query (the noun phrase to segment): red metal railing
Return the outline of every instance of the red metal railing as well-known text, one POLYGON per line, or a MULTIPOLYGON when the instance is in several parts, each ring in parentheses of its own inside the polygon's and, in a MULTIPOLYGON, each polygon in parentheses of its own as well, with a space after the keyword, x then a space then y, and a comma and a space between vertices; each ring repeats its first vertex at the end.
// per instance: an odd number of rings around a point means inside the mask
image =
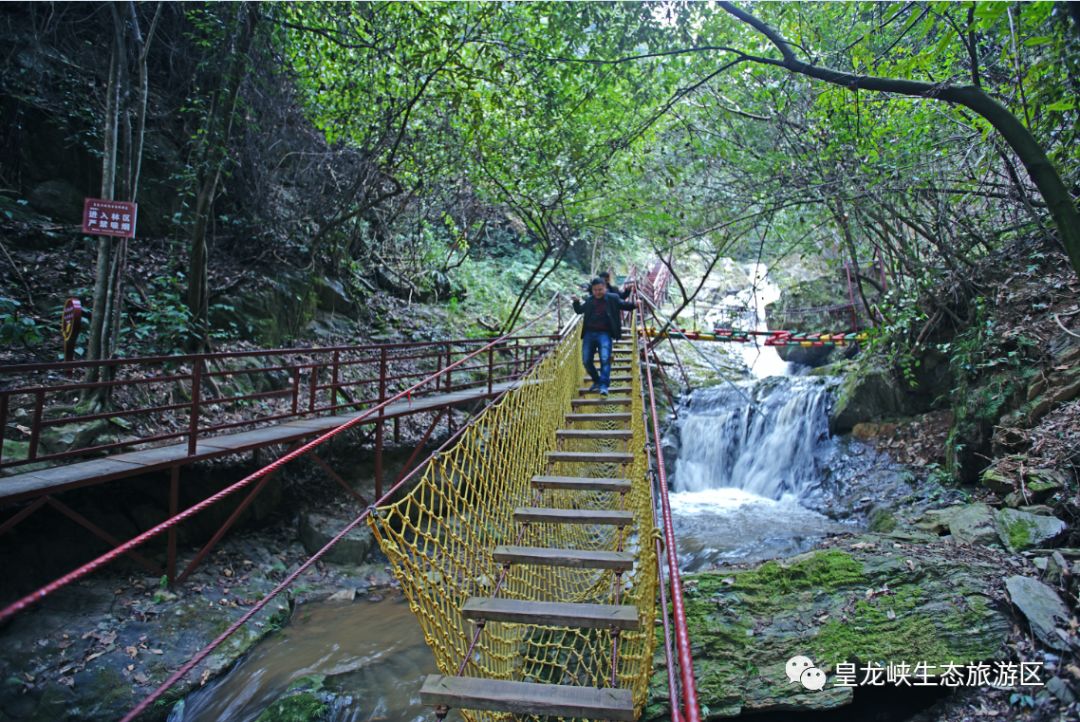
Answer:
POLYGON ((551 346, 550 335, 506 336, 493 345, 491 338, 361 345, 311 349, 281 349, 30 365, 26 364, 0 366, 0 404, 0 470, 38 462, 55 462, 120 450, 131 450, 171 442, 188 444, 188 455, 195 455, 199 439, 280 421, 363 409, 435 373, 439 383, 423 390, 422 395, 441 394, 485 384, 490 392, 494 384, 514 379, 551 346), (106 420, 112 423, 122 437, 82 445, 45 448, 41 444, 49 429, 106 420), (16 457, 2 455, 4 437, 26 443, 25 452, 16 457), (70 375, 83 375, 95 368, 104 378, 97 381, 70 381, 70 375), (486 359, 473 358, 477 348, 487 349, 486 359), (451 366, 456 375, 438 373, 451 366), (108 396, 108 404, 90 402, 108 396), (467 357, 475 363, 457 363, 467 357))
MULTIPOLYGON (((157 537, 193 516, 275 472, 286 464, 309 452, 349 429, 367 422, 384 411, 389 404, 406 397, 414 397, 416 392, 454 370, 459 370, 469 361, 506 342, 511 335, 504 335, 480 346, 469 354, 389 397, 339 426, 294 449, 262 468, 160 523, 104 554, 16 601, 0 610, 0 623, 30 606, 157 537)), ((521 329, 528 329, 546 316, 541 315, 521 329)), ((395 483, 390 492, 382 495, 384 501, 404 480, 395 483)), ((535 356, 533 363, 537 362, 541 356, 535 356)))
MULTIPOLYGON (((665 639, 668 655, 669 694, 673 722, 700 722, 700 709, 697 694, 689 636, 685 613, 677 554, 677 549, 668 495, 668 485, 661 444, 661 438, 650 362, 643 363, 649 413, 651 421, 652 444, 657 476, 655 492, 659 498, 663 522, 664 550, 666 557, 672 607, 672 622, 681 691, 676 688, 675 676, 672 672, 671 642, 666 612, 664 616, 665 639)), ((637 304, 639 332, 644 343, 645 335, 644 310, 640 299, 637 304)), ((645 348, 653 352, 653 361, 657 361, 654 350, 646 343, 645 348)), ((662 607, 667 608, 662 593, 662 607)))

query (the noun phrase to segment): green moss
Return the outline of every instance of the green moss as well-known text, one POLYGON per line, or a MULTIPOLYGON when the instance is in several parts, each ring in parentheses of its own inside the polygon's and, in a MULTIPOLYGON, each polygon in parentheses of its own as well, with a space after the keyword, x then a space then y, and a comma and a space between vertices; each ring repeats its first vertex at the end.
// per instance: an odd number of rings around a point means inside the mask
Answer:
POLYGON ((268 707, 256 718, 256 722, 312 722, 323 719, 328 709, 328 705, 313 692, 303 692, 280 699, 268 707))
POLYGON ((850 555, 838 550, 828 550, 800 557, 787 566, 775 561, 766 562, 756 569, 738 574, 732 586, 735 590, 752 594, 762 594, 770 596, 808 589, 813 589, 827 592, 843 586, 859 583, 864 579, 863 565, 850 555))
POLYGON ((878 508, 871 513, 868 526, 869 530, 878 533, 889 533, 895 530, 897 526, 897 520, 893 514, 884 509, 878 508))
POLYGON ((1003 515, 999 519, 1004 529, 1009 548, 1015 551, 1028 548, 1031 544, 1032 532, 1034 525, 1026 519, 1013 517, 1007 518, 1003 515))
POLYGON ((944 664, 967 664, 972 661, 992 658, 997 649, 981 647, 971 630, 983 624, 989 611, 985 599, 980 597, 962 598, 942 614, 929 614, 927 601, 919 587, 905 586, 886 594, 858 601, 849 617, 831 620, 822 627, 813 641, 814 659, 832 665, 845 661, 888 663, 892 662, 927 663, 931 673, 944 664))

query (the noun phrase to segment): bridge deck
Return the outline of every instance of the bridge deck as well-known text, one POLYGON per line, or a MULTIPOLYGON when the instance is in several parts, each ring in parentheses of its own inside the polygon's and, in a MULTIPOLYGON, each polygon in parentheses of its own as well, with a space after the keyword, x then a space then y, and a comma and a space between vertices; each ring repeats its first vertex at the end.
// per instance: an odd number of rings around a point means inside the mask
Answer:
MULTIPOLYGON (((366 410, 358 413, 298 419, 249 431, 199 439, 194 454, 188 454, 188 443, 176 444, 123 453, 62 466, 26 472, 0 478, 0 504, 32 498, 39 495, 102 482, 250 450, 271 445, 292 443, 330 431, 363 414, 366 410)), ((489 393, 487 385, 447 393, 394 402, 385 407, 382 419, 386 419, 458 405, 495 396, 516 385, 516 381, 493 384, 489 393)), ((370 417, 373 424, 380 416, 375 414, 370 417)))

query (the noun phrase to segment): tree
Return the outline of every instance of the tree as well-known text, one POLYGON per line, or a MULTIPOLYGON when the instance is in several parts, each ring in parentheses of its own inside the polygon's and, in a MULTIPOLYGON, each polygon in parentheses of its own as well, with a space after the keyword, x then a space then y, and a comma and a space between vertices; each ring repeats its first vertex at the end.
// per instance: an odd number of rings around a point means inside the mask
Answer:
POLYGON ((966 107, 988 122, 997 131, 1023 164, 1033 182, 1042 194, 1075 271, 1080 275, 1080 216, 1068 190, 1047 154, 1031 132, 1015 115, 976 84, 935 83, 908 79, 883 77, 835 70, 801 60, 794 51, 790 42, 775 29, 755 16, 728 2, 719 2, 720 7, 764 36, 781 53, 781 58, 754 55, 737 50, 729 50, 741 58, 754 63, 773 66, 853 90, 868 90, 943 101, 966 107))
MULTIPOLYGON (((135 3, 130 1, 107 4, 112 21, 110 65, 102 127, 103 139, 101 197, 109 201, 119 197, 134 203, 137 199, 142 160, 149 86, 147 58, 162 11, 162 4, 157 4, 145 36, 140 29, 140 20, 135 3), (137 73, 138 85, 132 90, 131 65, 137 73)), ((92 360, 112 358, 118 341, 123 302, 123 283, 126 266, 127 238, 114 242, 110 236, 99 236, 90 335, 87 348, 87 359, 92 360)), ((101 374, 100 367, 91 367, 89 380, 96 380, 101 374)))

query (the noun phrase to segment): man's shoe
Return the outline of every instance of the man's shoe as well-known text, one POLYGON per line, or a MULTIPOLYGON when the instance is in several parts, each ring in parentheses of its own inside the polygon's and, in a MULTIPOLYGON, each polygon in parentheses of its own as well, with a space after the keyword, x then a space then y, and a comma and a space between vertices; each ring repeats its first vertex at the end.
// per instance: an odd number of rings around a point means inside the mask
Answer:
POLYGON ((596 383, 594 383, 587 389, 586 393, 590 393, 600 391, 601 389, 600 385, 596 383))
POLYGON ((607 396, 608 394, 608 389, 606 386, 603 386, 599 387, 599 393, 603 396, 607 396))

